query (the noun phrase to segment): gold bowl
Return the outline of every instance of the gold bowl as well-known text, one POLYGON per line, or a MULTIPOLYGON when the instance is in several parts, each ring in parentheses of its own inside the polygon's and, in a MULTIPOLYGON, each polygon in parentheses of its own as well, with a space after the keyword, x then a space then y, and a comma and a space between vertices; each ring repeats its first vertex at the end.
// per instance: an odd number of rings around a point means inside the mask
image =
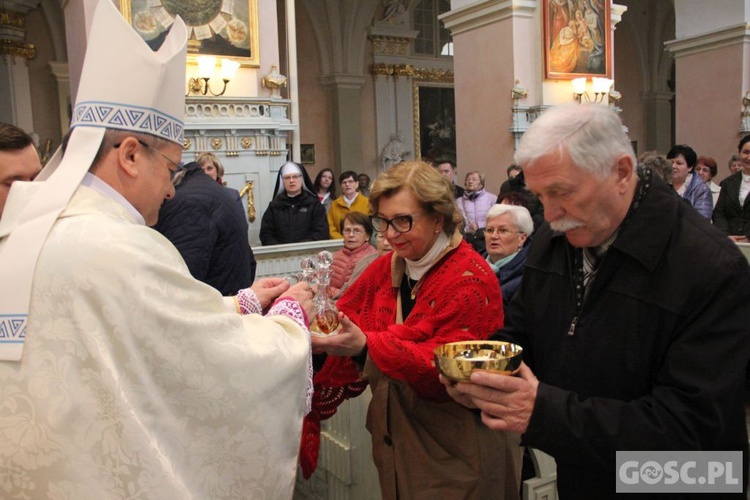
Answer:
POLYGON ((508 342, 484 340, 486 341, 467 341, 444 344, 434 350, 436 367, 441 374, 454 382, 463 381, 469 381, 471 373, 476 370, 511 375, 515 374, 520 367, 522 360, 522 347, 508 342))

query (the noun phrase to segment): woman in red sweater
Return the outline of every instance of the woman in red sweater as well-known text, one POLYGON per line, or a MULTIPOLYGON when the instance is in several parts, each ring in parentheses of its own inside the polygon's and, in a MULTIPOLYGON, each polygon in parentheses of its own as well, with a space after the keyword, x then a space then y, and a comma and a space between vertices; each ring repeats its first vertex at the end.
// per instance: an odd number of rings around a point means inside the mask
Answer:
POLYGON ((486 261, 465 242, 458 229, 462 219, 454 201, 452 187, 434 168, 423 162, 403 162, 380 175, 371 188, 370 205, 374 230, 383 234, 395 251, 375 260, 338 300, 343 331, 333 337, 313 338, 313 348, 327 352, 329 357, 316 375, 312 414, 307 416, 302 451, 303 471, 315 449, 319 419, 331 416, 340 402, 361 393, 368 382, 373 393, 366 424, 372 436, 373 457, 378 470, 382 498, 406 500, 417 498, 514 499, 519 496, 521 451, 517 434, 492 432, 482 424, 480 415, 457 404, 448 396, 433 363, 433 350, 442 343, 485 338, 503 325, 502 300, 498 281, 486 261))

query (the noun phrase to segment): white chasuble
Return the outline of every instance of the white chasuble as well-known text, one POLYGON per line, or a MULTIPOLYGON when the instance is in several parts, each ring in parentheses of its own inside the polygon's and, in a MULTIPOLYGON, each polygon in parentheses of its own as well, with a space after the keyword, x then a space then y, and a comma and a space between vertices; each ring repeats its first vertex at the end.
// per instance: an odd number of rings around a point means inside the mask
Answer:
MULTIPOLYGON (((306 393, 310 346, 307 332, 287 316, 240 315, 228 310, 226 300, 215 289, 192 278, 177 250, 157 232, 135 223, 123 207, 86 187, 80 187, 54 226, 41 253, 34 277, 26 343, 21 362, 0 362, 0 498, 65 499, 287 499, 292 497, 306 393)), ((0 227, 0 237, 6 236, 34 184, 21 183, 12 190, 0 227)))

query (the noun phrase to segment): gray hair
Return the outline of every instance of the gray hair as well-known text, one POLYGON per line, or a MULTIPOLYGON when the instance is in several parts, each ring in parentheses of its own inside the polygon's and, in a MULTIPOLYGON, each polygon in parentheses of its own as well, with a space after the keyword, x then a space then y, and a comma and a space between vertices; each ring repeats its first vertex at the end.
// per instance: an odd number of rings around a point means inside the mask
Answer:
MULTIPOLYGON (((600 104, 573 104, 555 106, 548 110, 535 120, 523 136, 514 157, 516 163, 521 164, 525 171, 533 167, 535 162, 541 158, 556 153, 561 157, 567 153, 575 166, 600 178, 607 177, 616 167, 616 159, 622 155, 630 156, 634 166, 636 161, 631 143, 617 114, 608 107, 600 104)), ((637 175, 634 168, 633 175, 637 175)))
POLYGON ((488 210, 486 218, 486 223, 489 223, 490 220, 505 213, 509 213, 512 217, 520 233, 530 235, 534 229, 533 221, 530 213, 528 209, 522 206, 501 204, 495 204, 488 210))

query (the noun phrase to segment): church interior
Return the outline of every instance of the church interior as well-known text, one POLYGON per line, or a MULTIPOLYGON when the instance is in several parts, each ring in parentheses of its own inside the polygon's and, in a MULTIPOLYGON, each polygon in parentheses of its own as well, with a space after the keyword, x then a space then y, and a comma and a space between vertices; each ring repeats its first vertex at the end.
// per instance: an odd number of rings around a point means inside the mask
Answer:
MULTIPOLYGON (((750 5, 744 0, 446 0, 261 0, 207 1, 111 0, 142 38, 156 44, 165 35, 174 16, 181 15, 190 29, 186 83, 184 163, 207 151, 216 154, 226 167, 225 182, 242 193, 249 220, 249 242, 258 248, 262 213, 271 200, 279 169, 287 159, 303 164, 312 179, 323 168, 368 174, 372 178, 393 163, 405 159, 454 160, 458 167, 458 184, 470 170, 485 173, 487 190, 497 194, 522 134, 547 108, 571 102, 594 102, 617 108, 637 156, 650 150, 664 154, 675 144, 688 144, 700 155, 714 157, 719 167, 716 183, 731 174, 727 166, 740 138, 750 132, 750 5)), ((95 0, 14 0, 0 2, 0 120, 33 133, 44 162, 55 152, 68 130, 95 0)), ((325 430, 320 473, 298 487, 298 498, 379 498, 373 464, 367 464, 369 436, 349 436, 350 430, 363 420, 367 401, 360 401, 343 409, 325 430)), ((550 457, 537 456, 541 477, 555 469, 550 457)), ((139 75, 133 74, 130 85, 139 86, 139 75)), ((540 492, 555 482, 538 483, 540 492)))

